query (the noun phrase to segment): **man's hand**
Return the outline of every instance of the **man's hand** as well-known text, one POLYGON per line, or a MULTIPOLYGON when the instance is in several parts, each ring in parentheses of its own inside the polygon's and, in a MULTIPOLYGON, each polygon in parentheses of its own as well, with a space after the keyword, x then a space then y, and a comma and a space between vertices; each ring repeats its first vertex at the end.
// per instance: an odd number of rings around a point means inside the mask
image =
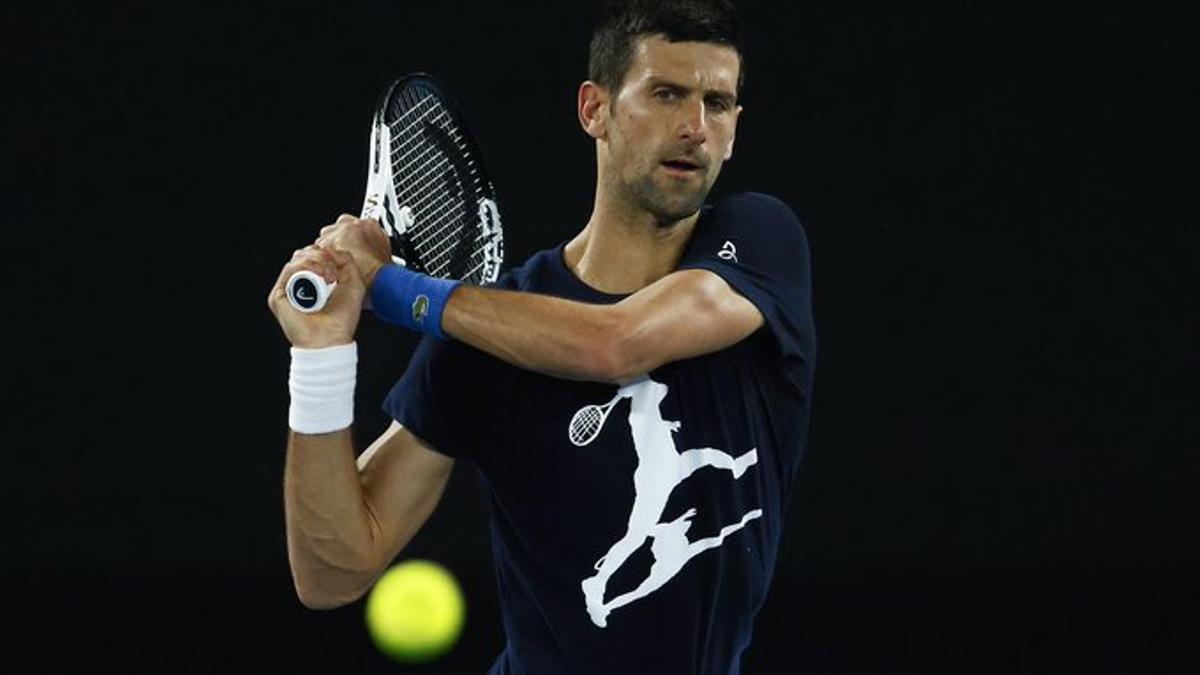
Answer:
POLYGON ((349 253, 323 249, 316 246, 309 246, 296 252, 284 267, 268 295, 267 303, 293 347, 320 348, 352 342, 361 313, 365 288, 360 274, 349 253), (338 286, 321 312, 304 313, 297 310, 288 302, 285 286, 290 277, 299 270, 307 270, 320 275, 328 282, 336 282, 338 286))
POLYGON ((342 214, 335 223, 322 228, 315 245, 323 249, 342 251, 349 253, 364 283, 364 288, 369 290, 379 269, 392 262, 389 239, 377 220, 358 218, 348 214, 342 214))

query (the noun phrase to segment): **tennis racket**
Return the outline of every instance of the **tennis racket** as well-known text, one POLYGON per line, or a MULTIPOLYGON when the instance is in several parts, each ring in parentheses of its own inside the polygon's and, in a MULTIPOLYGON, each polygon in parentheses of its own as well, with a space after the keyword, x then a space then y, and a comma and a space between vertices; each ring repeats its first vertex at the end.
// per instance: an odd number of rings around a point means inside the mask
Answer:
POLYGON ((587 446, 598 436, 609 413, 622 396, 619 394, 606 404, 600 405, 587 405, 580 409, 573 415, 568 428, 568 437, 573 444, 579 447, 587 446))
MULTIPOLYGON (((494 187, 486 172, 481 154, 457 106, 442 86, 426 73, 411 73, 388 86, 373 116, 367 183, 361 218, 377 219, 389 237, 394 261, 420 273, 482 285, 496 281, 503 259, 503 231, 494 187)), ((290 303, 301 312, 319 312, 336 287, 311 271, 299 271, 290 277, 285 288, 290 303)))

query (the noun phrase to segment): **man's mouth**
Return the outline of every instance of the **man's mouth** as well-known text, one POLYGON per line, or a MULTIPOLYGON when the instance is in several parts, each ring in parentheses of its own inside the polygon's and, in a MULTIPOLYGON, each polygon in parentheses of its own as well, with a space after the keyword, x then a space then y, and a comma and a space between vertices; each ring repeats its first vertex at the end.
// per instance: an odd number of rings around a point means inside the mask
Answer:
POLYGON ((663 166, 673 171, 687 173, 695 172, 701 169, 701 165, 689 159, 684 158, 662 161, 663 166))

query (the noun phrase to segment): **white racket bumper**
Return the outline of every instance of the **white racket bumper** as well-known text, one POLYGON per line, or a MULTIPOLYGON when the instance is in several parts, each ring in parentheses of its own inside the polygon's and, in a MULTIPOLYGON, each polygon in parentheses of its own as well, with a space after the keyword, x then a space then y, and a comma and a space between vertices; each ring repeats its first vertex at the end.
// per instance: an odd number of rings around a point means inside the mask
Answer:
POLYGON ((325 305, 336 286, 336 282, 332 283, 326 282, 323 277, 311 271, 302 270, 293 274, 288 280, 285 288, 288 299, 292 306, 301 312, 308 313, 320 311, 325 305))

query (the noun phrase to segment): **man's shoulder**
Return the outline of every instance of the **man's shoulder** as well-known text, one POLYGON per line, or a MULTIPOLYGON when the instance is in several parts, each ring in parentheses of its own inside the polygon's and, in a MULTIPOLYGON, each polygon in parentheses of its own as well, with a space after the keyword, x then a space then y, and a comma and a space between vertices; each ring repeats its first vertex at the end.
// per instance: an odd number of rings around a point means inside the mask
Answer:
MULTIPOLYGON (((732 247, 740 249, 743 243, 758 248, 783 248, 788 250, 807 249, 807 234, 794 210, 782 199, 776 196, 759 192, 738 192, 714 201, 704 214, 692 247, 699 251, 709 251, 714 245, 728 249, 732 247)), ((720 256, 728 259, 732 253, 727 253, 720 256)))
POLYGON ((719 217, 752 218, 756 220, 764 219, 789 221, 799 227, 799 220, 791 206, 782 199, 774 195, 760 192, 746 191, 731 194, 723 197, 715 202, 711 207, 712 214, 719 217))
POLYGON ((757 206, 767 206, 788 208, 786 202, 777 196, 768 193, 753 191, 743 191, 725 195, 715 203, 719 205, 725 204, 757 206))

